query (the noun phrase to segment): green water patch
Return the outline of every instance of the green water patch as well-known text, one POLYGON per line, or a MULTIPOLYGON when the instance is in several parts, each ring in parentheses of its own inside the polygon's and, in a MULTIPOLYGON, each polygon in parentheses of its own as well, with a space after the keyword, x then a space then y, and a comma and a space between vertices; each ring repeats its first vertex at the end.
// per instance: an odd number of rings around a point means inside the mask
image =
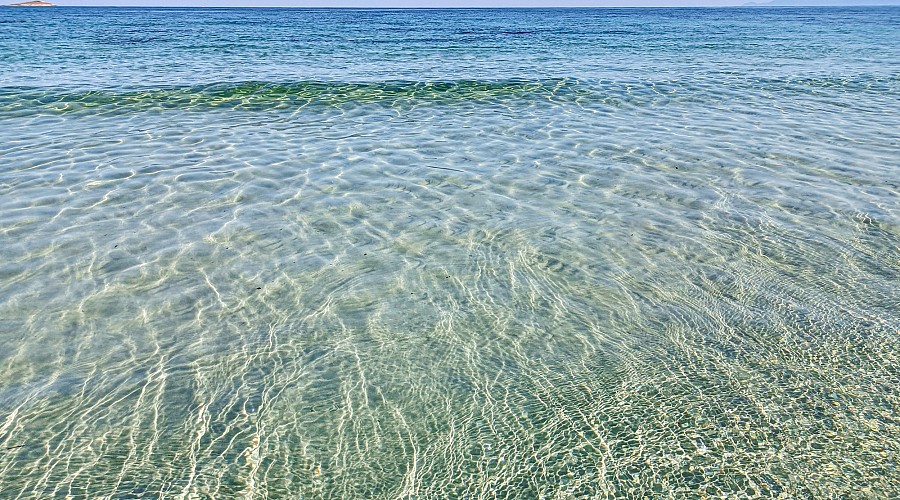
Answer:
POLYGON ((447 103, 471 101, 495 101, 513 99, 573 99, 589 95, 591 90, 575 81, 564 79, 550 79, 537 81, 517 80, 491 82, 466 80, 447 82, 375 82, 371 83, 309 82, 280 83, 255 81, 139 90, 91 90, 75 91, 60 89, 12 88, 0 90, 0 115, 17 115, 37 112, 59 114, 90 112, 133 112, 174 109, 183 110, 231 109, 240 110, 293 109, 310 105, 333 105, 379 103, 394 105, 429 103, 447 103))
POLYGON ((199 85, 145 88, 78 89, 54 87, 0 87, 0 119, 44 115, 113 115, 166 110, 191 111, 227 110, 248 111, 284 110, 293 111, 305 108, 347 108, 360 105, 376 105, 401 110, 424 105, 462 105, 468 103, 526 106, 537 103, 567 103, 597 111, 654 107, 676 104, 718 105, 744 99, 746 92, 766 91, 775 94, 788 94, 796 98, 811 97, 821 98, 823 93, 839 100, 832 103, 844 107, 855 105, 858 101, 844 101, 847 94, 875 93, 882 96, 899 94, 898 79, 867 76, 790 79, 737 77, 727 74, 688 80, 680 79, 651 81, 625 80, 586 81, 572 78, 485 80, 341 82, 317 81, 280 82, 262 81, 226 82, 199 85))

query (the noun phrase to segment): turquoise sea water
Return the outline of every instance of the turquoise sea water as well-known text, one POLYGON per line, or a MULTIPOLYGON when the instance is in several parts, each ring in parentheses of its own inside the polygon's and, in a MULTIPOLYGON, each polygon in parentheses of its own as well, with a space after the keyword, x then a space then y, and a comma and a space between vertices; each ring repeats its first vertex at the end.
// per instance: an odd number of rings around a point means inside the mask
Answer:
POLYGON ((0 9, 0 497, 331 498, 896 497, 900 492, 900 8, 378 11, 374 10, 0 9))

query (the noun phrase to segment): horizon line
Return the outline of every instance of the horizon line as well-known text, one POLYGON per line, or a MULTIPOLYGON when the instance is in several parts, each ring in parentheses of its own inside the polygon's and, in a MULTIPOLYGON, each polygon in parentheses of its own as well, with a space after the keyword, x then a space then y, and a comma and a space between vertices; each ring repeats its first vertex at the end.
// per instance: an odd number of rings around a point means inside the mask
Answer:
MULTIPOLYGON (((53 4, 53 7, 62 8, 132 8, 177 9, 295 9, 320 10, 514 10, 575 10, 608 9, 701 9, 770 8, 776 9, 841 8, 880 7, 900 7, 900 3, 844 4, 824 4, 820 5, 810 4, 788 5, 771 2, 757 3, 752 1, 744 4, 734 5, 609 5, 587 6, 451 6, 436 7, 414 6, 407 7, 391 6, 380 7, 328 6, 269 5, 243 5, 221 6, 193 5, 66 5, 53 4)), ((11 4, 0 4, 0 7, 23 7, 30 10, 30 7, 11 4)))

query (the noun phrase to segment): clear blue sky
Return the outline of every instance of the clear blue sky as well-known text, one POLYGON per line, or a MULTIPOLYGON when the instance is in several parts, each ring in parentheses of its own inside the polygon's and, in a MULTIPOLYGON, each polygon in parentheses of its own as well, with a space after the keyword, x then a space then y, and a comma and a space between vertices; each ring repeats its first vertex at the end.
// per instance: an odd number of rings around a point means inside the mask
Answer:
MULTIPOLYGON (((629 6, 715 6, 742 5, 752 0, 557 0, 424 0, 233 0, 48 0, 59 5, 132 6, 197 6, 220 7, 246 6, 319 7, 369 7, 373 8, 386 7, 598 7, 629 6)), ((796 0, 796 3, 835 3, 858 5, 891 3, 900 5, 900 0, 796 0)), ((7 2, 0 0, 0 4, 23 0, 11 0, 7 2)), ((769 0, 754 0, 758 3, 763 3, 769 0)))
MULTIPOLYGON (((374 0, 48 0, 60 5, 97 5, 186 7, 191 6, 214 7, 396 7, 622 7, 672 6, 676 7, 742 5, 752 0, 374 0)), ((794 4, 834 4, 857 5, 886 4, 900 5, 900 0, 791 0, 794 4)), ((0 5, 24 0, 0 1, 0 5)), ((763 3, 769 0, 754 0, 758 3, 763 3)))
POLYGON ((562 0, 558 1, 546 0, 331 0, 158 0, 47 0, 60 5, 106 5, 129 6, 207 6, 211 7, 242 6, 342 7, 370 7, 374 8, 385 7, 582 7, 671 5, 675 6, 698 5, 740 5, 750 0, 562 0))

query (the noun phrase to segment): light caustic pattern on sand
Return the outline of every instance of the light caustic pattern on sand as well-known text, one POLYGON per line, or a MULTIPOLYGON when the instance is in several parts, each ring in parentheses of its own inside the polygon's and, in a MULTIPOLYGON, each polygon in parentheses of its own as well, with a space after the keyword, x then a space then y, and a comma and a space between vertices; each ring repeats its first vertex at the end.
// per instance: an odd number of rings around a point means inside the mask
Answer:
POLYGON ((897 82, 676 82, 636 85, 566 80, 440 84, 236 84, 157 91, 149 102, 129 93, 77 94, 35 90, 1 95, 0 201, 0 360, 0 496, 321 497, 538 497, 723 494, 810 497, 847 493, 880 496, 900 492, 898 402, 898 247, 895 114, 897 82), (768 95, 765 106, 737 95, 768 95), (853 112, 822 113, 853 101, 853 112))

